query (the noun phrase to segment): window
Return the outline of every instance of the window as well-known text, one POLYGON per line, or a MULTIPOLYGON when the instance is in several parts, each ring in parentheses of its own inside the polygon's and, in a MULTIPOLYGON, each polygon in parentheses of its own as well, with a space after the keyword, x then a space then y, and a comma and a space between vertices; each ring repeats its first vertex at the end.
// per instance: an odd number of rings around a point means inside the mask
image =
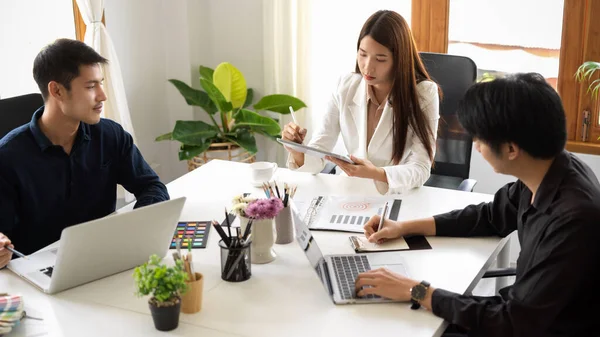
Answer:
POLYGON ((568 142, 567 147, 570 151, 600 155, 600 132, 599 105, 587 91, 589 82, 578 83, 573 75, 584 61, 600 61, 600 45, 595 37, 600 36, 600 0, 549 0, 542 3, 532 0, 479 1, 475 0, 413 0, 412 19, 413 33, 421 51, 444 52, 468 56, 474 60, 478 66, 481 78, 486 73, 492 76, 501 76, 506 73, 529 71, 539 72, 556 88, 562 99, 567 119, 568 142), (584 115, 584 111, 589 111, 589 116, 584 115))
POLYGON ((42 47, 58 38, 75 38, 72 0, 56 0, 52 1, 42 0, 2 0, 0 4, 0 44, 2 48, 0 55, 0 98, 6 98, 39 91, 32 75, 32 67, 34 58, 42 47))
POLYGON ((478 79, 503 76, 510 73, 525 72, 536 72, 542 74, 551 85, 556 89, 558 76, 564 0, 547 0, 542 7, 537 0, 515 0, 493 1, 463 0, 450 0, 449 18, 448 49, 449 54, 466 56, 472 59, 478 67, 478 79))

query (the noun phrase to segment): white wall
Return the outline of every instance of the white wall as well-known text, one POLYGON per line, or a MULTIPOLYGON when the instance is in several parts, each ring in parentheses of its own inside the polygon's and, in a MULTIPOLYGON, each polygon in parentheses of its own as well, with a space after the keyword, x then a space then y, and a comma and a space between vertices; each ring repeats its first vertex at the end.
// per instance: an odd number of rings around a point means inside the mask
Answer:
POLYGON ((112 37, 121 65, 124 82, 132 120, 136 133, 138 145, 146 160, 154 166, 164 182, 168 182, 185 173, 186 167, 184 162, 179 162, 177 156, 178 145, 174 142, 154 142, 155 137, 172 130, 176 119, 192 119, 192 110, 185 102, 181 96, 166 79, 177 78, 189 83, 191 79, 190 65, 189 28, 187 22, 187 1, 175 0, 167 2, 160 0, 105 0, 107 29, 112 37))
POLYGON ((32 72, 33 62, 41 48, 59 38, 75 38, 75 31, 73 23, 72 0, 0 0, 0 98, 6 98, 31 93, 39 93, 39 89, 33 78, 32 72))

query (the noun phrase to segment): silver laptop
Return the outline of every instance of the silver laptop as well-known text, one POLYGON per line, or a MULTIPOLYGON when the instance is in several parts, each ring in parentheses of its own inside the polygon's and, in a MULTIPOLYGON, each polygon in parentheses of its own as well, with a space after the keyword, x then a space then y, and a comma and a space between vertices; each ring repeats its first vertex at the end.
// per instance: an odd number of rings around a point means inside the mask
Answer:
POLYGON ((291 204, 294 224, 296 229, 296 238, 318 276, 332 300, 336 304, 374 303, 395 302, 394 300, 382 298, 374 295, 370 295, 363 297, 357 297, 355 290, 355 281, 358 274, 373 269, 384 267, 392 271, 403 275, 408 276, 403 259, 393 254, 387 253, 355 254, 333 255, 323 255, 309 229, 302 219, 295 205, 292 201, 291 204))
POLYGON ((8 264, 8 268, 46 293, 52 294, 130 269, 147 261, 150 255, 155 254, 162 257, 166 255, 186 199, 186 197, 162 202, 122 213, 117 213, 98 219, 66 228, 62 231, 58 247, 54 244, 45 249, 28 256, 28 259, 14 259, 8 264))

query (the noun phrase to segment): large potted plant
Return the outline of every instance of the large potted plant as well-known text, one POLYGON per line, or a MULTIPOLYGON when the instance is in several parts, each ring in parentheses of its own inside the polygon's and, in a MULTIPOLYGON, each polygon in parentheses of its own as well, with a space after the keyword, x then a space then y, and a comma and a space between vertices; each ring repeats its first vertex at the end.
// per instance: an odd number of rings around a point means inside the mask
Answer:
POLYGON ((181 299, 180 295, 187 290, 186 280, 187 276, 181 260, 177 260, 175 266, 169 267, 161 263, 161 259, 156 255, 152 255, 148 262, 134 269, 134 276, 136 288, 136 296, 140 296, 152 295, 148 302, 156 329, 162 331, 169 331, 177 328, 179 321, 179 316, 181 305, 181 299))
POLYGON ((307 106, 299 99, 289 95, 279 94, 267 95, 261 98, 257 103, 253 104, 254 93, 252 88, 247 88, 245 79, 242 73, 230 63, 225 62, 218 65, 214 70, 203 66, 199 66, 200 83, 204 91, 193 88, 181 81, 174 79, 169 80, 179 91, 189 105, 201 107, 209 117, 212 123, 206 123, 202 121, 177 121, 172 131, 157 137, 155 141, 173 140, 181 143, 179 154, 179 160, 188 160, 190 170, 212 159, 206 154, 211 151, 229 151, 229 161, 233 157, 231 153, 232 148, 239 148, 248 155, 242 157, 240 161, 252 161, 257 150, 255 134, 260 134, 274 140, 280 135, 281 129, 276 119, 258 112, 259 111, 269 111, 285 115, 290 113, 290 107, 296 111, 307 106))

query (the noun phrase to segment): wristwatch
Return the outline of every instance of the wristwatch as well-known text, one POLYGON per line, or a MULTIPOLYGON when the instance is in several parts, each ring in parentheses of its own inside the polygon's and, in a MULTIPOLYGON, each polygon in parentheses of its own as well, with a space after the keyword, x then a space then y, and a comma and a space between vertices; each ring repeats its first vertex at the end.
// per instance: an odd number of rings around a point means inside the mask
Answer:
POLYGON ((421 304, 420 303, 425 297, 428 289, 430 285, 430 283, 426 281, 421 281, 421 282, 410 289, 411 295, 411 300, 412 304, 411 309, 415 310, 420 308, 421 304))

